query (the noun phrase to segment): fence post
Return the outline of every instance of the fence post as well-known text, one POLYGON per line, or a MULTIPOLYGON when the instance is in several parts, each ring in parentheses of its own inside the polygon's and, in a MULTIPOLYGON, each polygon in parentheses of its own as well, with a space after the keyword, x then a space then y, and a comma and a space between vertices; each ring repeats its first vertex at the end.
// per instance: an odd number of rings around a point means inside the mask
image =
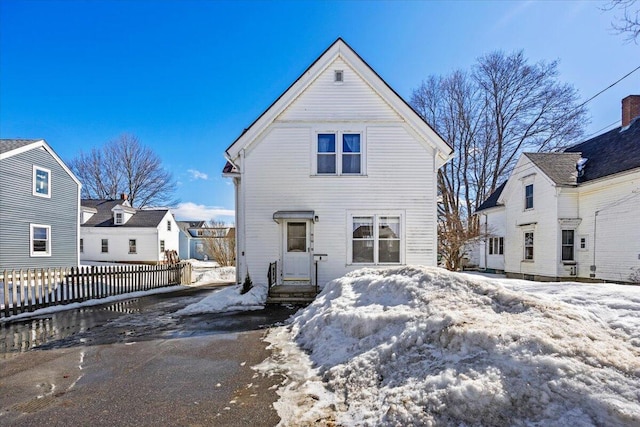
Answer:
POLYGON ((9 291, 10 287, 9 286, 8 273, 6 269, 3 272, 2 280, 3 282, 4 307, 4 311, 5 317, 9 317, 10 315, 9 304, 9 291))

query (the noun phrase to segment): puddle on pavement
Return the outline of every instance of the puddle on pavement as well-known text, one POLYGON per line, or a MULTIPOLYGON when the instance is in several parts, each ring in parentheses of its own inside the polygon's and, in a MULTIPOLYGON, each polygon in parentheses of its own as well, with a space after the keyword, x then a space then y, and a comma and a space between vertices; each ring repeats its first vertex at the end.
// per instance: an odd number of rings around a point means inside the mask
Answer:
POLYGON ((298 307, 276 306, 259 311, 221 314, 203 314, 191 316, 172 316, 175 311, 201 298, 193 295, 169 298, 165 295, 157 298, 148 297, 128 300, 101 306, 89 307, 53 313, 22 321, 0 324, 0 358, 6 357, 12 353, 28 351, 35 349, 42 350, 77 346, 135 342, 143 340, 180 338, 225 333, 233 333, 264 328, 283 322, 296 311, 298 307))

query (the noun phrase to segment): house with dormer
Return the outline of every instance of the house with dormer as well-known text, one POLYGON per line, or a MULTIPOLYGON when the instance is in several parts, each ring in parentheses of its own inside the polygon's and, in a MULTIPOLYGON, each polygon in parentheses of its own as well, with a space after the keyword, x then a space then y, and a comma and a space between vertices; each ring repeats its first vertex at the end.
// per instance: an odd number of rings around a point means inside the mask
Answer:
POLYGON ((124 194, 119 200, 105 199, 82 199, 81 206, 80 245, 80 261, 122 262, 129 263, 149 263, 154 264, 166 261, 166 251, 179 251, 179 226, 169 209, 137 209, 132 207, 124 194))
POLYGON ((480 268, 492 271, 503 271, 510 277, 538 280, 579 280, 631 282, 635 273, 640 271, 640 95, 632 95, 622 100, 622 126, 555 153, 523 153, 506 183, 495 191, 477 210, 482 230, 488 230, 481 256, 480 268))
POLYGON ((236 204, 237 281, 241 283, 249 273, 254 284, 321 287, 327 282, 357 268, 408 265, 437 265, 437 171, 452 155, 452 148, 342 39, 338 39, 308 67, 294 83, 227 148, 223 175, 234 181, 236 204))
POLYGON ((0 269, 24 269, 69 267, 78 265, 79 225, 79 213, 81 185, 77 178, 44 139, 0 139, 0 269))

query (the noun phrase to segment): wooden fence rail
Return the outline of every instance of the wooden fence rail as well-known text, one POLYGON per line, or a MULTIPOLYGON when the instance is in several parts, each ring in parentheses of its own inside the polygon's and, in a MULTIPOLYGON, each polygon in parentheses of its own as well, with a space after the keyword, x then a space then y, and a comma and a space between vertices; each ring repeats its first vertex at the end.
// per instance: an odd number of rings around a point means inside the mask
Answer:
POLYGON ((45 307, 102 298, 174 285, 191 283, 191 264, 184 262, 175 264, 122 266, 97 266, 50 269, 18 270, 0 270, 0 318, 11 316, 45 307))

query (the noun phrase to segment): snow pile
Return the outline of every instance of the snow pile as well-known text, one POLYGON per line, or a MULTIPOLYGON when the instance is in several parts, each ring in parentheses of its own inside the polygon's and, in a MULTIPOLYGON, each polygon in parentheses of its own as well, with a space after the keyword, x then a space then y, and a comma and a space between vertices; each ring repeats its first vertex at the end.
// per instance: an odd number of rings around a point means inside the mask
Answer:
POLYGON ((591 293, 584 298, 584 304, 567 304, 554 295, 541 297, 523 290, 525 285, 514 285, 509 290, 502 284, 510 282, 452 273, 436 268, 403 267, 384 270, 362 269, 329 283, 313 304, 295 316, 288 331, 275 329, 268 338, 276 352, 271 365, 296 365, 295 379, 279 390, 281 399, 276 406, 284 424, 334 423, 348 425, 640 425, 640 342, 638 338, 640 311, 640 288, 610 285, 546 284, 538 290, 545 295, 544 286, 577 287, 588 286, 591 293), (307 370, 306 385, 299 372, 306 356, 316 368, 307 370), (303 355, 287 346, 287 337, 292 337, 309 355, 303 355), (592 300, 608 294, 608 304, 592 300), (326 386, 325 392, 312 391, 320 388, 320 377, 326 386), (617 296, 608 291, 618 288, 617 296))
POLYGON ((235 267, 214 267, 216 268, 202 269, 198 270, 194 269, 192 273, 194 284, 213 283, 235 283, 235 267))
POLYGON ((255 286, 246 293, 241 295, 242 285, 233 285, 235 286, 224 287, 208 296, 196 303, 190 305, 176 312, 175 315, 191 315, 205 313, 218 313, 234 311, 240 311, 259 310, 263 309, 267 294, 267 287, 255 286))

